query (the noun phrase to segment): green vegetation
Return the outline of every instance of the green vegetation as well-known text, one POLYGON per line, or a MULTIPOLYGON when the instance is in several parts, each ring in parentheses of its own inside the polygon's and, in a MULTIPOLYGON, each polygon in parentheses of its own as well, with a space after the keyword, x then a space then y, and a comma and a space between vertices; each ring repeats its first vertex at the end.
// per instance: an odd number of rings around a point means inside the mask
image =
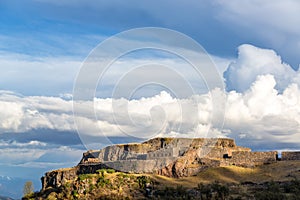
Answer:
POLYGON ((133 178, 132 174, 131 176, 128 174, 120 172, 120 173, 117 174, 118 177, 125 178, 133 178))
POLYGON ((105 176, 106 173, 111 174, 115 173, 115 170, 113 169, 100 169, 96 171, 96 172, 102 176, 105 176))
POLYGON ((222 185, 218 182, 217 181, 215 182, 211 185, 213 193, 214 192, 216 192, 216 197, 219 199, 225 200, 229 195, 229 187, 226 185, 222 185))
POLYGON ((78 174, 78 179, 81 181, 88 179, 92 179, 90 178, 94 177, 94 174, 80 174, 79 176, 78 174))
POLYGON ((214 183, 205 185, 203 183, 199 183, 197 187, 197 189, 200 193, 200 198, 204 200, 205 199, 211 199, 214 195, 214 198, 223 200, 227 199, 230 193, 230 189, 229 189, 228 185, 224 185, 219 183, 220 182, 215 181, 214 183))
POLYGON ((113 169, 107 169, 106 172, 111 174, 116 172, 115 171, 114 169, 113 169))
POLYGON ((73 190, 72 193, 72 195, 75 199, 78 198, 79 195, 77 190, 73 190))
POLYGON ((98 178, 100 179, 97 180, 97 186, 99 187, 103 187, 109 184, 110 182, 110 180, 108 179, 106 179, 102 176, 98 178))
POLYGON ((100 170, 95 171, 103 177, 105 176, 106 170, 104 169, 98 169, 100 170))
POLYGON ((175 199, 173 200, 179 199, 183 199, 181 200, 188 199, 193 199, 193 195, 188 192, 186 188, 185 188, 181 185, 179 185, 175 188, 171 187, 167 187, 167 186, 163 189, 162 190, 158 190, 155 194, 155 195, 157 198, 158 199, 175 199))
POLYGON ((137 179, 139 186, 141 189, 145 189, 146 188, 146 184, 150 183, 151 181, 151 179, 147 176, 141 176, 137 177, 137 179))
POLYGON ((286 184, 284 188, 284 191, 287 193, 293 193, 300 197, 300 180, 296 179, 293 180, 289 183, 291 184, 286 184))
POLYGON ((276 200, 289 199, 293 200, 300 199, 300 181, 296 179, 290 182, 286 183, 280 183, 272 181, 267 184, 267 187, 262 190, 255 193, 255 198, 258 200, 276 200))

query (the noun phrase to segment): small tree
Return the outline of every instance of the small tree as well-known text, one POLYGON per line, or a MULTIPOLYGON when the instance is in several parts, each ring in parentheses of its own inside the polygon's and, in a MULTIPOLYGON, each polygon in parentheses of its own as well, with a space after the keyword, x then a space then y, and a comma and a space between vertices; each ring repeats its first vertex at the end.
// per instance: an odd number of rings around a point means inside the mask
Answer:
POLYGON ((32 181, 28 181, 24 184, 23 191, 23 195, 25 196, 33 193, 34 189, 32 181))

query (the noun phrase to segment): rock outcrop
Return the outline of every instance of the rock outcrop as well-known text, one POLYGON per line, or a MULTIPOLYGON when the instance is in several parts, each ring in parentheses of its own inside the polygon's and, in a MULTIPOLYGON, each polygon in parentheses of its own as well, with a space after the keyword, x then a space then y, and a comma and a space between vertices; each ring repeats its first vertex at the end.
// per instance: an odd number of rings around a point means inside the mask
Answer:
POLYGON ((42 184, 42 190, 46 189, 48 187, 58 188, 59 187, 62 185, 63 185, 69 180, 73 180, 77 178, 78 172, 78 167, 72 167, 74 168, 69 168, 56 170, 49 172, 45 173, 45 176, 41 178, 42 184))

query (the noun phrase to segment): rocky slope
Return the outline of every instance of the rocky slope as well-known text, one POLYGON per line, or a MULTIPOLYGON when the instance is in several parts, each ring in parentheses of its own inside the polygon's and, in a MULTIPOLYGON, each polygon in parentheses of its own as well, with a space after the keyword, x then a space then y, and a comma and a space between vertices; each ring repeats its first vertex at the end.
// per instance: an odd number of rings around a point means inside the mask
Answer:
POLYGON ((266 199, 300 199, 300 161, 290 161, 284 162, 280 162, 259 166, 252 168, 247 168, 232 166, 210 168, 197 174, 196 176, 177 178, 170 178, 163 176, 152 174, 143 175, 141 174, 129 174, 108 169, 106 170, 102 169, 93 174, 83 174, 72 177, 58 187, 48 187, 40 192, 29 195, 23 198, 24 200, 33 199, 54 199, 144 199, 237 199, 255 199, 259 200, 266 199))

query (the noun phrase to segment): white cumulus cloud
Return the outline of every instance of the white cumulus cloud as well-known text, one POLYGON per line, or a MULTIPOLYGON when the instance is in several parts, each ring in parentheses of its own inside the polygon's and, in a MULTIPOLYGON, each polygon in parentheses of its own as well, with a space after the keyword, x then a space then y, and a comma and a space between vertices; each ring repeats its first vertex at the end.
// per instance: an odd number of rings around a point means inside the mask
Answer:
POLYGON ((300 130, 300 91, 297 84, 291 84, 281 93, 277 90, 275 88, 276 81, 273 75, 260 75, 247 91, 240 93, 233 91, 229 92, 227 96, 226 119, 225 129, 226 128, 232 131, 228 134, 238 138, 239 134, 243 138, 247 137, 247 139, 260 139, 266 143, 270 141, 298 143, 299 142, 300 130))
POLYGON ((276 54, 276 52, 270 49, 263 49, 247 44, 245 44, 238 47, 238 58, 233 62, 232 62, 224 73, 224 76, 226 80, 226 85, 228 90, 234 90, 240 92, 242 92, 250 88, 251 84, 255 81, 258 75, 272 74, 276 81, 276 87, 279 91, 283 91, 290 83, 295 83, 300 84, 300 75, 299 71, 294 70, 287 64, 282 61, 280 56, 276 54))

